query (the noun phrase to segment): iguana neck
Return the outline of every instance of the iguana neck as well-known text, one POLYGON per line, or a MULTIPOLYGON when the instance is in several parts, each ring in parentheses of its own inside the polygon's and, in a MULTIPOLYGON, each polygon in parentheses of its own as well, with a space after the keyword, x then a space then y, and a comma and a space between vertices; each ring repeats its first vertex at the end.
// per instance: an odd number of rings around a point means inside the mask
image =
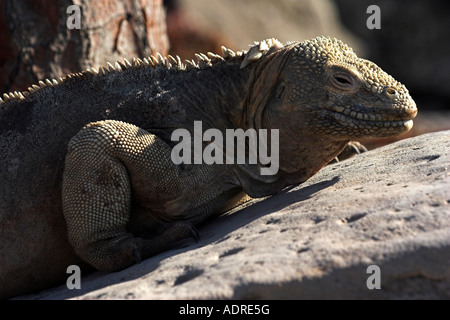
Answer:
MULTIPOLYGON (((269 54, 263 59, 253 62, 241 69, 242 58, 237 57, 228 61, 215 64, 209 67, 191 70, 181 76, 183 83, 173 83, 170 87, 183 88, 175 93, 178 99, 186 109, 188 121, 201 120, 208 122, 205 127, 212 127, 220 130, 241 128, 245 130, 250 128, 259 129, 263 128, 262 113, 272 94, 272 88, 275 84, 290 52, 283 49, 281 53, 269 54)), ((190 123, 184 123, 188 128, 190 123)))
MULTIPOLYGON (((186 108, 187 115, 187 119, 192 125, 193 120, 202 120, 204 123, 203 129, 214 128, 221 130, 240 128, 249 90, 253 73, 251 68, 240 69, 240 62, 237 58, 236 61, 229 61, 225 63, 219 63, 210 67, 191 71, 186 78, 192 81, 189 85, 187 92, 182 97, 178 97, 186 108)), ((185 124, 189 127, 189 123, 185 124)))

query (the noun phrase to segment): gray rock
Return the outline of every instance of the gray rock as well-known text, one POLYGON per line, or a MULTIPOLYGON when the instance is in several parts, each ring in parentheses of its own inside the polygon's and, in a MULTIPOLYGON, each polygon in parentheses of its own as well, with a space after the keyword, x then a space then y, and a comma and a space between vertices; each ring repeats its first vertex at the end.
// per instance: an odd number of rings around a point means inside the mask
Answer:
POLYGON ((33 295, 19 297, 30 299, 207 299, 224 298, 247 299, 300 299, 304 298, 357 299, 423 299, 450 298, 450 131, 441 131, 401 141, 326 167, 305 183, 236 212, 215 219, 200 227, 201 242, 185 248, 166 252, 120 272, 109 274, 98 272, 82 277, 81 290, 70 290, 62 286, 33 295), (369 265, 378 265, 381 276, 381 289, 368 290, 367 283, 372 274, 366 272, 369 265))

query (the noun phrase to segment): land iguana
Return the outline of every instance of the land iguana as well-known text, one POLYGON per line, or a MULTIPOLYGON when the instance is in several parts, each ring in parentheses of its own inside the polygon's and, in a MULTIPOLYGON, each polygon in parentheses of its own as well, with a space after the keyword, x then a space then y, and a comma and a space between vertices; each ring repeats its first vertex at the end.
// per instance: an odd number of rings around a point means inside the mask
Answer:
POLYGON ((223 47, 223 56, 211 53, 197 55, 198 61, 181 62, 179 57, 152 57, 121 62, 52 80, 41 81, 24 92, 4 93, 0 109, 0 297, 9 297, 46 288, 62 282, 67 276, 66 269, 71 264, 107 271, 120 270, 169 248, 183 240, 199 237, 194 226, 208 217, 222 213, 249 197, 263 197, 274 194, 288 186, 304 182, 347 147, 351 140, 363 137, 383 137, 401 134, 411 128, 418 109, 406 88, 372 62, 359 58, 344 42, 326 37, 318 37, 308 41, 283 44, 274 39, 257 42, 247 51, 235 52, 223 47), (202 121, 203 129, 279 129, 279 171, 274 175, 260 175, 261 164, 175 164, 171 159, 171 151, 175 144, 170 137, 174 129, 183 128, 192 133, 194 121, 202 121))

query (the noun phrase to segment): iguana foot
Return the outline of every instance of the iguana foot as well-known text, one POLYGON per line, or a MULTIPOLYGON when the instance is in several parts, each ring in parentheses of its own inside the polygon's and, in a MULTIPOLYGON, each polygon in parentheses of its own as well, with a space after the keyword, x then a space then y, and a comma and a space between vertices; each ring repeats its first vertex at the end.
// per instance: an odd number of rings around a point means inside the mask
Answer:
POLYGON ((193 241, 198 242, 199 236, 197 229, 191 223, 180 221, 172 224, 160 234, 149 238, 138 238, 129 233, 125 233, 114 238, 107 238, 103 240, 99 240, 91 243, 78 250, 79 255, 98 270, 110 272, 117 271, 123 269, 164 251, 171 249, 185 247, 192 244, 193 241))
POLYGON ((354 156, 368 151, 366 147, 359 142, 357 141, 350 141, 341 153, 331 161, 329 162, 332 163, 336 163, 344 160, 354 156))
POLYGON ((194 225, 188 222, 179 221, 172 224, 161 234, 151 238, 144 239, 144 245, 141 253, 144 258, 150 257, 160 252, 170 249, 182 248, 198 242, 199 238, 199 234, 197 230, 194 225))

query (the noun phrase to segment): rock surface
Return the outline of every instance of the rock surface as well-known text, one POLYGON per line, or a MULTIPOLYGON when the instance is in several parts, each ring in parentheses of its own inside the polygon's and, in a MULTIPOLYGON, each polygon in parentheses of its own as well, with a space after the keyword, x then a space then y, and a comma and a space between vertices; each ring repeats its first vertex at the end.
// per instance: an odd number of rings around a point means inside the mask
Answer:
POLYGON ((450 131, 441 131, 401 141, 326 167, 304 184, 230 214, 212 220, 199 227, 201 242, 182 249, 168 251, 120 272, 108 274, 97 272, 82 277, 81 290, 68 290, 65 285, 36 294, 18 297, 28 299, 196 299, 222 298, 251 299, 354 298, 359 299, 386 298, 391 299, 450 298, 450 131), (366 283, 371 274, 366 272, 369 265, 379 265, 381 276, 381 289, 368 290, 366 283))

